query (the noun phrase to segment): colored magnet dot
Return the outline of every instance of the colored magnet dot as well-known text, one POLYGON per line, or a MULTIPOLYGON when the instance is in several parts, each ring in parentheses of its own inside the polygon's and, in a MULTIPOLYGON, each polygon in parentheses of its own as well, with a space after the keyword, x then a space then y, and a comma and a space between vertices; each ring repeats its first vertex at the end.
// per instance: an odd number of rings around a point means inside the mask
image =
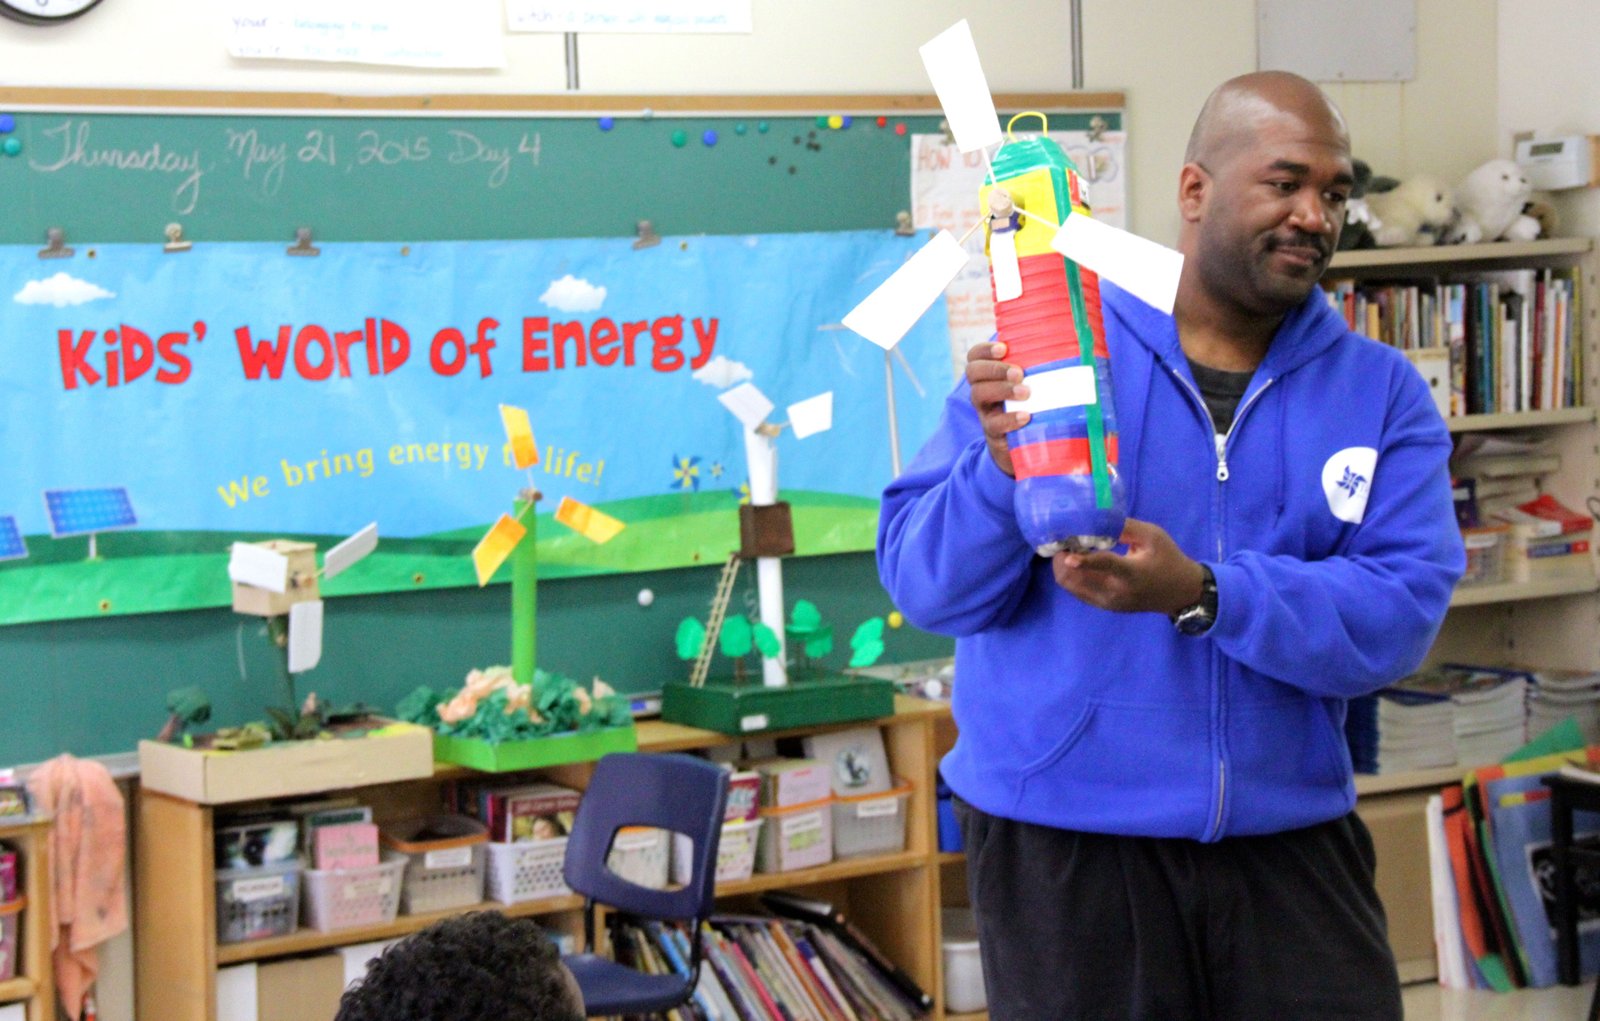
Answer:
POLYGON ((641 118, 645 120, 649 120, 653 118, 654 114, 653 109, 646 107, 641 112, 641 118))
POLYGON ((905 135, 907 131, 906 125, 902 122, 897 123, 894 130, 897 135, 905 135))
POLYGON ((736 134, 741 136, 745 135, 747 131, 747 126, 741 122, 735 125, 735 130, 736 134))
POLYGON ((615 125, 614 117, 606 116, 598 118, 598 125, 601 131, 610 132, 615 125))
POLYGON ((714 130, 707 129, 703 134, 701 139, 704 145, 708 147, 716 145, 718 140, 718 133, 714 130))
POLYGON ((762 121, 757 124, 758 133, 764 134, 769 131, 769 125, 767 121, 762 121))
POLYGON ((853 117, 849 115, 845 115, 840 118, 841 122, 841 127, 847 129, 853 124, 853 117))
POLYGON ((654 601, 654 594, 652 590, 648 588, 642 588, 637 595, 638 604, 642 607, 648 607, 652 605, 654 601))
POLYGON ((687 141, 687 135, 685 131, 681 130, 675 130, 671 136, 671 142, 674 147, 683 147, 687 141))
POLYGON ((887 616, 886 622, 891 629, 897 629, 904 624, 904 617, 900 611, 896 610, 890 612, 887 616))
POLYGON ((880 128, 886 127, 888 123, 888 117, 880 115, 876 119, 876 125, 880 128))
POLYGON ((0 133, 11 133, 15 128, 15 119, 14 115, 8 114, 0 114, 0 133))
POLYGON ((836 130, 842 127, 843 123, 843 118, 839 115, 832 115, 827 118, 827 127, 836 130))
POLYGON ((22 144, 20 140, 14 137, 10 137, 0 144, 0 149, 8 156, 18 156, 22 151, 22 144))
POLYGON ((816 127, 821 128, 826 128, 828 125, 828 117, 824 115, 817 115, 815 122, 816 127))

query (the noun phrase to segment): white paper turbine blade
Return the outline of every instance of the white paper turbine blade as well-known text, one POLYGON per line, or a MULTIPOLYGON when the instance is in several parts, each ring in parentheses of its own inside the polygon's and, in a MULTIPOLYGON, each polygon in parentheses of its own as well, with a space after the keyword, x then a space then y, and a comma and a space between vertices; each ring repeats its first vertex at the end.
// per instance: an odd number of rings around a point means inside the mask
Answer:
POLYGON ((1172 312, 1184 258, 1179 252, 1084 215, 1072 214, 1053 237, 1052 246, 1059 253, 1106 279, 1168 315, 1172 312))
POLYGON ((963 19, 921 47, 919 52, 944 112, 945 119, 960 151, 968 153, 1002 142, 1003 133, 968 23, 963 19))
POLYGON ((718 395, 718 400, 748 429, 754 429, 763 423, 774 408, 774 404, 756 387, 750 383, 744 383, 718 395))
POLYGON ((831 428, 833 407, 833 393, 829 391, 789 405, 787 411, 789 422, 797 439, 803 439, 831 428))
POLYGON ((941 230, 935 237, 843 318, 843 325, 886 350, 891 350, 964 269, 969 259, 969 254, 949 231, 941 230))
POLYGON ((375 549, 378 538, 377 524, 373 522, 330 549, 324 559, 324 579, 332 579, 365 557, 375 549))
POLYGON ((236 542, 232 544, 229 563, 229 577, 231 581, 282 594, 287 588, 289 567, 287 558, 278 552, 256 544, 236 542))
POLYGON ((320 599, 292 604, 289 613, 288 655, 287 670, 292 674, 311 670, 319 663, 322 652, 324 604, 320 599))

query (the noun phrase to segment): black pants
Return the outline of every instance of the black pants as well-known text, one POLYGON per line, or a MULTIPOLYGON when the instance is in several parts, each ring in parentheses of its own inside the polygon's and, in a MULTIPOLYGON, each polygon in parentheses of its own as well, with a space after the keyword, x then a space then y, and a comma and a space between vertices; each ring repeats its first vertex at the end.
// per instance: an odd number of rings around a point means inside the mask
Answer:
POLYGON ((1355 814, 1317 826, 1270 836, 1228 838, 1213 845, 1181 839, 1134 838, 1075 832, 997 818, 957 801, 968 863, 968 887, 978 926, 991 1021, 1401 1021, 1402 1011, 1396 964, 1387 942, 1385 917, 1373 883, 1375 857, 1369 833, 1355 814))

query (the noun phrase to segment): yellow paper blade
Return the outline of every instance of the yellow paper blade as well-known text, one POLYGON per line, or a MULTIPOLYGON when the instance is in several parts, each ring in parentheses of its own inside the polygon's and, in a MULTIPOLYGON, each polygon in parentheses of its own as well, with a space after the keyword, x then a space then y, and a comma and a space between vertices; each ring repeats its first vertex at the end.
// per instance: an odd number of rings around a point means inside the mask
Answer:
POLYGON ((626 527, 625 523, 605 513, 569 497, 563 497, 555 514, 555 520, 581 534, 598 544, 603 544, 616 536, 626 527))
POLYGON ((522 408, 501 404, 499 408, 516 468, 524 469, 538 463, 539 458, 528 412, 522 408))
POLYGON ((473 549, 472 557, 480 588, 485 586, 499 567, 507 558, 521 539, 526 535, 527 529, 508 515, 503 514, 473 549))

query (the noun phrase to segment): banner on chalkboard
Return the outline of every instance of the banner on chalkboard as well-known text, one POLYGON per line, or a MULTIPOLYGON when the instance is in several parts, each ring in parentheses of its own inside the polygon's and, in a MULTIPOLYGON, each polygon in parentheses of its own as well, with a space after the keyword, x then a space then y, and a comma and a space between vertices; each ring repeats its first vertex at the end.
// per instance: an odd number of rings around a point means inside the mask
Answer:
POLYGON ((931 433, 951 382, 943 309, 933 310, 901 344, 891 377, 882 350, 837 327, 841 317, 927 239, 866 232, 676 238, 636 251, 630 239, 321 245, 317 257, 290 257, 282 245, 227 242, 169 254, 158 245, 81 246, 71 259, 41 259, 36 247, 0 246, 0 526, 12 517, 22 555, 0 562, 0 624, 219 605, 229 602, 228 548, 235 539, 306 538, 323 549, 374 520, 382 536, 378 552, 323 587, 331 595, 473 584, 472 546, 524 487, 541 491, 540 516, 550 519, 564 499, 595 509, 623 524, 603 545, 552 522, 537 531, 542 577, 720 563, 738 544, 738 507, 749 491, 742 426, 717 397, 740 383, 753 383, 777 406, 767 420, 781 425, 788 405, 831 391, 833 428, 800 440, 787 428, 777 438, 782 497, 791 503, 800 555, 871 549, 880 490, 890 477, 889 379, 906 457, 931 433), (128 509, 99 523, 54 520, 44 493, 120 489, 128 509), (527 408, 539 461, 526 471, 515 468, 498 405, 527 408))

